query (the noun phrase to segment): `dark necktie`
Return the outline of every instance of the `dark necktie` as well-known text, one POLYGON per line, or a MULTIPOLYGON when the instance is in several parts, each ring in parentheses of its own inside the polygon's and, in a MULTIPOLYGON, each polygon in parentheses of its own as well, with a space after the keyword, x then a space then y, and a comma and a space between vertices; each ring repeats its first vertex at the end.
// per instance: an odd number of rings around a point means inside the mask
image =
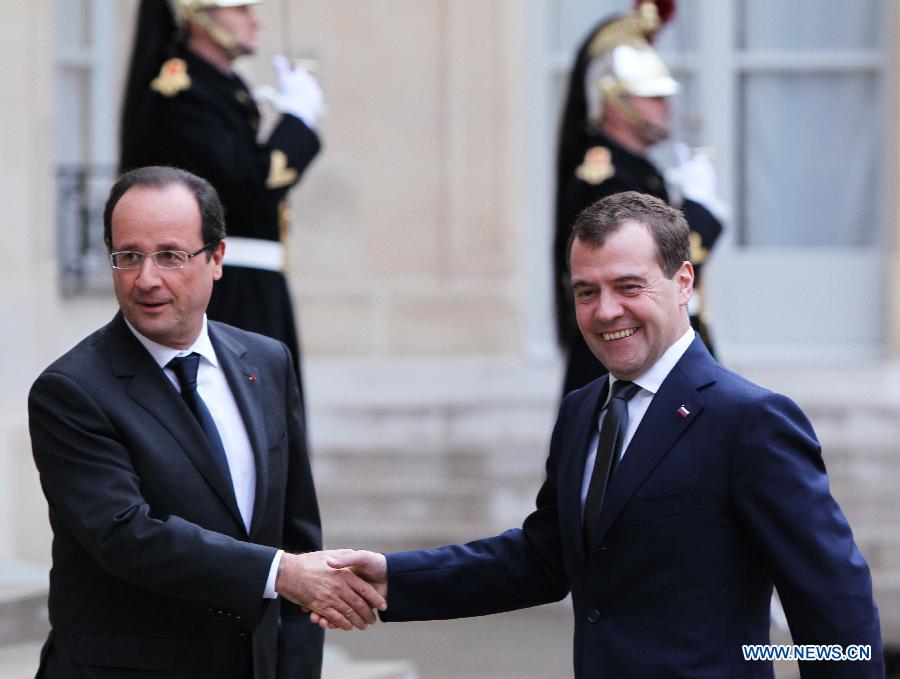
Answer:
POLYGON ((621 454, 623 442, 628 425, 627 402, 641 387, 629 381, 615 381, 612 387, 612 394, 607 407, 607 411, 602 424, 593 471, 585 503, 583 525, 585 542, 589 549, 599 524, 600 514, 608 485, 617 462, 621 454))
POLYGON ((187 356, 174 358, 166 365, 174 371, 178 379, 181 389, 182 398, 200 425, 209 442, 214 455, 214 460, 229 481, 231 480, 230 472, 224 447, 212 415, 198 392, 197 377, 200 355, 195 352, 187 356))

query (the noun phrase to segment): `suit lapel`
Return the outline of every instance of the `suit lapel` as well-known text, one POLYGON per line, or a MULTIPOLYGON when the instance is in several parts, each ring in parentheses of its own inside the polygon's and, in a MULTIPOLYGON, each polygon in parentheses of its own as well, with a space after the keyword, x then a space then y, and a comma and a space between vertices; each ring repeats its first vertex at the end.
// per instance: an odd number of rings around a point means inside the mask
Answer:
POLYGON ((231 480, 225 476, 219 466, 215 462, 207 440, 197 421, 186 406, 175 388, 149 354, 126 326, 119 313, 111 324, 109 334, 111 367, 114 376, 122 378, 131 377, 126 390, 130 398, 140 405, 169 432, 215 493, 243 527, 243 523, 237 505, 231 480))
POLYGON ((264 405, 262 389, 257 378, 258 371, 244 346, 220 325, 212 322, 208 325, 211 339, 231 390, 234 396, 252 447, 256 471, 256 481, 253 512, 250 529, 251 536, 258 530, 266 503, 269 484, 268 475, 267 452, 263 412, 264 405))
POLYGON ((698 389, 715 381, 714 369, 715 363, 700 340, 696 338, 666 378, 652 401, 614 474, 607 491, 594 544, 599 545, 625 506, 643 482, 691 425, 704 409, 705 402, 698 389))
POLYGON ((559 474, 559 486, 563 530, 569 534, 567 540, 569 544, 574 544, 579 557, 583 559, 585 555, 582 525, 582 511, 581 494, 588 451, 593 437, 597 430, 599 411, 607 396, 609 380, 606 375, 585 388, 585 396, 577 405, 571 416, 567 417, 566 424, 571 423, 573 431, 571 436, 564 436, 563 450, 572 449, 574 454, 562 456, 559 474))

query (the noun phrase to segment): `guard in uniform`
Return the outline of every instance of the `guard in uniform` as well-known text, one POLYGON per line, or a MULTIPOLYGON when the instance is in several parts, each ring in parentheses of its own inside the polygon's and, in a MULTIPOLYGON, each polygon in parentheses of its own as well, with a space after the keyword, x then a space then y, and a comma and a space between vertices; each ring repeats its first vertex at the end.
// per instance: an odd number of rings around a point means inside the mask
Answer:
MULTIPOLYGON (((633 14, 601 22, 582 44, 571 77, 558 145, 556 219, 554 254, 557 324, 560 342, 568 355, 563 394, 589 383, 607 371, 590 351, 576 326, 573 299, 569 279, 566 247, 572 225, 580 212, 600 198, 630 189, 652 195, 681 208, 691 229, 692 261, 696 271, 695 291, 690 312, 691 323, 712 351, 712 340, 703 316, 701 281, 702 265, 723 228, 719 220, 703 203, 683 197, 690 193, 686 184, 680 197, 670 193, 662 174, 646 155, 649 148, 669 137, 669 100, 680 88, 649 41, 671 12, 672 4, 643 1, 633 14)), ((712 178, 711 169, 697 166, 701 159, 686 159, 683 176, 712 178)), ((708 186, 693 193, 705 198, 715 193, 708 186)))
POLYGON ((230 68, 235 58, 255 52, 258 23, 253 6, 261 0, 142 0, 123 108, 120 165, 122 171, 146 165, 170 165, 184 168, 210 181, 217 190, 225 208, 227 235, 223 278, 215 284, 208 310, 209 318, 279 339, 290 348, 299 377, 300 363, 297 332, 286 278, 283 233, 290 219, 285 197, 321 148, 315 125, 324 109, 322 91, 307 70, 292 67, 282 56, 273 60, 278 78, 278 89, 270 99, 282 115, 265 141, 259 139, 260 112, 247 84, 230 68))

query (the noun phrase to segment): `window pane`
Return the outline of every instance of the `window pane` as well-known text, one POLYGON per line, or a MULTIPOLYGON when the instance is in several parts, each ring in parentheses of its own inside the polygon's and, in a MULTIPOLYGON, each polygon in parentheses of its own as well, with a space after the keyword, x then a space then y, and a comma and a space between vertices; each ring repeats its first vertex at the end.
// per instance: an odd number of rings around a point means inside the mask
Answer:
POLYGON ((551 17, 551 21, 555 20, 554 33, 551 37, 550 50, 561 50, 565 52, 572 52, 573 59, 576 47, 587 35, 590 30, 600 21, 613 15, 630 11, 630 5, 620 0, 562 0, 558 3, 551 3, 551 13, 555 13, 556 17, 551 17))
POLYGON ((673 139, 684 142, 691 146, 698 146, 704 144, 703 118, 700 111, 700 107, 696 85, 696 78, 690 75, 685 71, 674 71, 673 75, 678 81, 681 86, 681 90, 678 94, 671 98, 672 108, 673 139))
POLYGON ((64 165, 81 163, 87 158, 89 145, 89 108, 90 74, 85 68, 58 68, 56 79, 56 100, 59 113, 56 116, 56 163, 64 165))
POLYGON ((91 6, 89 0, 55 0, 55 37, 59 45, 69 49, 88 47, 90 40, 89 22, 91 6))
POLYGON ((877 111, 878 79, 873 75, 795 75, 791 76, 748 76, 743 79, 744 98, 742 136, 744 165, 742 169, 744 242, 753 245, 797 246, 872 245, 876 243, 880 199, 879 154, 883 143, 877 132, 881 127, 877 111))
POLYGON ((697 0, 680 0, 676 4, 676 10, 674 16, 659 32, 653 45, 662 52, 676 53, 696 49, 698 44, 697 35, 697 0))
MULTIPOLYGON (((550 4, 550 31, 549 46, 551 50, 573 50, 587 35, 588 31, 601 21, 615 16, 629 14, 634 10, 634 3, 627 0, 561 0, 550 4)), ((657 37, 656 44, 661 51, 674 51, 694 49, 697 44, 696 30, 697 0, 678 0, 674 17, 666 25, 657 37)))
POLYGON ((882 0, 867 0, 863 2, 840 0, 740 0, 737 16, 739 22, 740 46, 747 49, 855 49, 872 48, 878 45, 879 18, 884 13, 882 0))

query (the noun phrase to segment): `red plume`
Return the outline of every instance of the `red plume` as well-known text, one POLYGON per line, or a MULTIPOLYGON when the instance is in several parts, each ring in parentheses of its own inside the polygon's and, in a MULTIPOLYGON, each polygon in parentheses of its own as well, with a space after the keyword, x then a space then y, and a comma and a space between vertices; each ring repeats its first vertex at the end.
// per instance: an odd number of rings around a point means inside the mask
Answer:
MULTIPOLYGON (((657 7, 658 14, 662 24, 664 24, 671 20, 675 13, 676 0, 652 0, 657 7)), ((634 8, 637 9, 639 5, 648 0, 634 0, 634 8)))
MULTIPOLYGON (((660 29, 674 17, 676 6, 676 0, 650 0, 656 5, 658 15, 660 19, 660 29)), ((649 0, 634 0, 634 5, 635 11, 644 2, 649 0)), ((652 42, 656 36, 658 30, 647 38, 652 42)))

